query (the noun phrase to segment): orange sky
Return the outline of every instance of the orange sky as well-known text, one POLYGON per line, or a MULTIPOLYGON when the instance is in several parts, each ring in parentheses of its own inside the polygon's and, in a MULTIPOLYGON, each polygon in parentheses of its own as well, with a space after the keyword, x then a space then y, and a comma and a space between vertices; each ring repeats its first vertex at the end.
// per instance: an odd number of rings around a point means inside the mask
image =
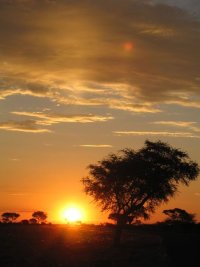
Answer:
MULTIPOLYGON (((19 0, 9 1, 1 0, 0 5, 0 18, 2 27, 0 29, 0 145, 1 149, 0 164, 0 211, 18 211, 24 216, 29 216, 34 210, 45 210, 49 215, 49 221, 60 222, 60 210, 71 203, 81 207, 85 215, 84 220, 90 222, 101 222, 106 220, 107 215, 102 215, 99 210, 84 193, 80 179, 87 174, 87 166, 100 160, 108 154, 126 147, 137 149, 143 146, 145 139, 161 140, 188 152, 191 158, 199 163, 200 139, 200 73, 200 49, 200 6, 194 1, 164 1, 154 0, 150 1, 112 0, 73 0, 19 0)), ((159 208, 156 214, 152 216, 151 222, 165 218, 161 215, 162 209, 179 207, 196 214, 200 221, 200 181, 195 181, 188 188, 180 186, 178 195, 166 205, 159 208)))

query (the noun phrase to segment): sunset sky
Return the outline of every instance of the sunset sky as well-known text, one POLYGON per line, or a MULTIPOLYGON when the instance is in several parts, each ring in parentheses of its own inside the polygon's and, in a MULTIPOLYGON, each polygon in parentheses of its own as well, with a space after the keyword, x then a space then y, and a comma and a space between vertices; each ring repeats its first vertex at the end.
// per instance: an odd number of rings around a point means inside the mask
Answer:
MULTIPOLYGON (((45 210, 49 215, 49 221, 60 222, 62 210, 71 205, 82 208, 83 220, 90 222, 101 222, 106 220, 107 215, 103 215, 85 194, 80 179, 87 175, 87 166, 100 160, 105 156, 126 147, 137 149, 142 147, 146 138, 153 141, 160 140, 188 152, 191 158, 200 164, 200 0, 194 0, 52 0, 0 0, 0 145, 1 149, 0 162, 0 212, 9 211, 17 211, 26 217, 36 210, 45 210)), ((152 222, 165 218, 161 213, 162 209, 179 207, 196 214, 200 221, 200 180, 191 183, 189 187, 179 187, 179 193, 168 204, 159 208, 151 220, 152 222)))

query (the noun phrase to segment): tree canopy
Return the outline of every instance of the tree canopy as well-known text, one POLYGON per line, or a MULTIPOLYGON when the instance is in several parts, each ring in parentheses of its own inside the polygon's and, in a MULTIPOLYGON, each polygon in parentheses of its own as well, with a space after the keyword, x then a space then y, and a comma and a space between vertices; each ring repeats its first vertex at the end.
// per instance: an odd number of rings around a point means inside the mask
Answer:
POLYGON ((183 209, 178 208, 174 208, 174 209, 163 210, 163 213, 169 217, 165 220, 165 223, 173 224, 188 223, 195 223, 195 214, 188 213, 188 212, 183 209))
POLYGON ((82 180, 86 194, 90 195, 103 211, 108 211, 114 214, 117 219, 117 224, 123 224, 127 223, 130 216, 137 217, 140 215, 147 218, 154 209, 163 202, 167 202, 177 192, 178 184, 183 184, 188 185, 190 181, 194 180, 198 177, 199 169, 198 164, 190 159, 187 153, 171 146, 161 141, 153 142, 146 140, 143 148, 136 151, 132 149, 125 149, 116 154, 112 154, 95 164, 88 165, 89 171, 89 175, 82 180))
POLYGON ((16 220, 20 215, 20 214, 13 212, 6 212, 1 215, 2 219, 3 222, 6 223, 13 223, 15 220, 16 222, 16 220))
POLYGON ((45 222, 47 218, 47 214, 45 212, 41 211, 37 211, 32 214, 33 219, 36 219, 38 223, 44 223, 45 222))

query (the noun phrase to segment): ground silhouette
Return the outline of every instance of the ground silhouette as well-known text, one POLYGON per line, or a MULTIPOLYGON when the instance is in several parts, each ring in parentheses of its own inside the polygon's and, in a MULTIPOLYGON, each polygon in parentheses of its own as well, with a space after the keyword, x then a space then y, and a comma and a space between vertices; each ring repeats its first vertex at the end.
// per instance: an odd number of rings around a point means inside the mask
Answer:
POLYGON ((0 266, 3 267, 177 267, 181 266, 199 267, 199 258, 198 245, 200 241, 200 228, 198 224, 191 227, 186 227, 182 228, 175 226, 145 225, 135 226, 131 225, 127 225, 123 232, 121 245, 117 247, 112 247, 113 226, 106 226, 84 225, 77 226, 55 225, 44 225, 0 224, 0 266))

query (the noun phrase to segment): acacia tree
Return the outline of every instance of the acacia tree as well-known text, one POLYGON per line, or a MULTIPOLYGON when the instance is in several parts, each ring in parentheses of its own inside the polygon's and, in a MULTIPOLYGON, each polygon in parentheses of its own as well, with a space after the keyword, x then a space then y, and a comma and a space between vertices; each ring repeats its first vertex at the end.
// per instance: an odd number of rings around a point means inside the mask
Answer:
POLYGON ((15 220, 16 222, 16 220, 20 215, 20 214, 13 212, 6 212, 1 215, 3 223, 13 223, 15 220))
POLYGON ((41 211, 37 211, 33 213, 32 216, 33 218, 37 220, 38 224, 39 222, 40 224, 45 222, 47 218, 47 214, 45 212, 41 211))
POLYGON ((190 181, 194 180, 198 177, 199 169, 198 164, 190 160, 188 154, 167 144, 160 141, 152 142, 147 140, 143 148, 137 151, 130 149, 125 149, 116 154, 112 154, 95 164, 89 165, 89 175, 82 180, 86 194, 90 195, 99 206, 101 207, 102 211, 106 211, 115 214, 116 224, 117 224, 114 241, 115 245, 120 242, 121 234, 124 225, 128 222, 128 218, 142 216, 148 217, 150 213, 155 211, 155 208, 163 202, 167 202, 176 192, 179 184, 183 184, 188 185, 190 181))
POLYGON ((195 223, 195 214, 188 213, 188 212, 182 209, 178 208, 174 208, 174 209, 163 210, 163 213, 169 217, 165 220, 165 222, 170 224, 191 223, 195 223))

